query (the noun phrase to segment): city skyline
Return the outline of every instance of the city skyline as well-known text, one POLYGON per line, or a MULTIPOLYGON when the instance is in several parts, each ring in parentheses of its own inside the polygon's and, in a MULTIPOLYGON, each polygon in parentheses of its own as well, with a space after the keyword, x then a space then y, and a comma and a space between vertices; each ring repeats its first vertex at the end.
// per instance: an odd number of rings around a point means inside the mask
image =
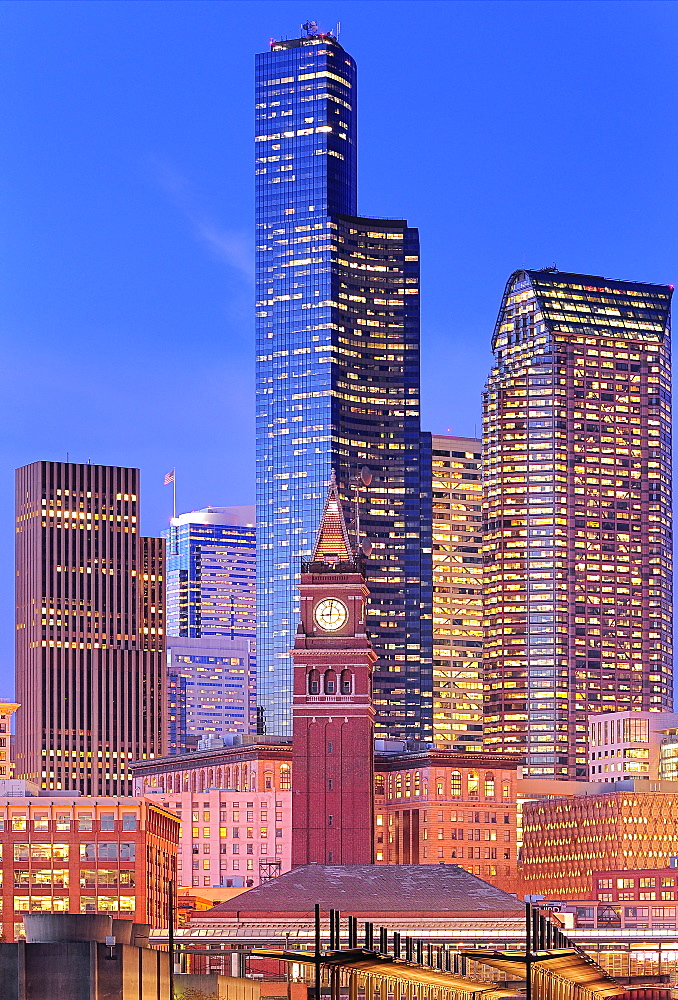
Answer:
MULTIPOLYGON (((522 263, 538 267, 555 259, 562 268, 654 281, 671 280, 675 260, 662 242, 663 219, 656 193, 664 188, 674 148, 662 139, 652 167, 654 109, 662 106, 658 98, 671 90, 661 54, 666 51, 662 37, 670 12, 662 13, 657 5, 643 5, 643 24, 635 4, 609 14, 594 7, 586 11, 586 34, 577 29, 582 15, 574 5, 553 5, 567 12, 556 28, 556 15, 540 7, 539 26, 526 10, 520 31, 527 32, 525 41, 511 35, 510 3, 500 10, 497 5, 454 5, 454 10, 444 10, 445 4, 418 4, 415 25, 397 6, 377 33, 370 18, 374 5, 320 3, 314 14, 327 27, 341 17, 342 38, 361 64, 361 185, 365 196, 362 209, 386 206, 386 213, 409 216, 422 230, 423 350, 424 352, 423 425, 438 433, 479 434, 480 391, 490 365, 489 342, 499 289, 514 268, 522 263), (437 112, 444 108, 445 120, 461 142, 473 137, 471 110, 461 98, 431 105, 429 114, 417 115, 417 96, 425 92, 452 95, 448 77, 467 95, 463 72, 473 77, 453 29, 472 39, 482 9, 492 11, 485 50, 469 47, 480 60, 478 72, 492 56, 498 58, 505 96, 484 120, 480 147, 466 146, 473 153, 464 167, 452 163, 456 183, 462 185, 455 205, 455 229, 444 228, 451 220, 448 209, 434 211, 417 194, 417 173, 402 175, 405 162, 411 172, 417 158, 403 159, 411 142, 404 142, 385 173, 384 148, 388 132, 379 121, 378 102, 368 110, 378 85, 397 86, 398 71, 390 56, 396 42, 407 37, 410 57, 421 73, 415 74, 398 117, 414 142, 425 141, 432 157, 423 186, 429 190, 433 182, 442 194, 445 185, 431 174, 450 139, 433 140, 437 112), (516 67, 515 46, 558 37, 561 42, 547 47, 554 68, 548 78, 555 90, 548 96, 569 139, 568 150, 559 154, 561 167, 545 176, 521 152, 523 141, 507 135, 503 126, 510 120, 509 96, 519 96, 525 83, 516 67), (480 155, 501 135, 517 156, 526 181, 535 183, 539 175, 541 190, 519 229, 515 205, 500 203, 506 184, 517 181, 516 165, 504 180, 493 179, 483 198, 468 204, 470 173, 478 172, 480 155), (586 64, 613 19, 615 44, 602 53, 605 76, 586 77, 594 100, 576 113, 563 103, 569 91, 571 70, 586 64), (614 158, 614 171, 605 170, 612 138, 635 121, 646 140, 641 164, 631 155, 625 165, 614 158), (627 95, 625 85, 629 67, 626 51, 632 37, 640 66, 653 45, 653 82, 641 84, 631 70, 636 89, 627 95), (597 205, 586 195, 586 183, 604 170, 606 187, 597 205), (439 31, 433 38, 422 29, 423 12, 435 13, 439 31), (445 389, 447 374, 462 371, 464 385, 450 395, 445 389), (434 52, 446 55, 434 77, 422 63, 434 52), (599 142, 595 136, 601 129, 590 107, 606 109, 605 126, 599 142), (463 268, 460 250, 448 242, 458 232, 464 249, 463 268), (624 122, 612 98, 624 96, 624 122), (501 55, 507 38, 512 42, 510 59, 501 55), (542 218, 542 231, 533 233, 536 217, 542 218), (621 221, 622 204, 632 208, 621 221), (639 115, 648 114, 646 125, 639 125, 639 115), (482 250, 483 274, 477 269, 482 250)), ((93 332, 103 344, 112 337, 126 355, 127 338, 143 343, 143 356, 156 351, 153 318, 147 308, 135 312, 134 297, 140 298, 121 259, 106 261, 115 282, 103 281, 94 267, 82 300, 73 299, 74 283, 83 288, 80 271, 61 264, 73 249, 72 239, 84 237, 92 250, 94 232, 87 229, 90 221, 76 213, 73 224, 56 233, 58 214, 66 207, 60 197, 54 198, 47 214, 44 199, 55 192, 40 175, 10 176, 20 206, 35 191, 35 214, 30 217, 40 247, 53 235, 59 247, 62 294, 55 288, 56 260, 40 259, 9 223, 7 237, 16 249, 8 329, 17 332, 10 351, 10 370, 21 363, 24 340, 34 367, 39 350, 46 367, 37 366, 34 390, 17 397, 13 377, 4 397, 12 418, 20 418, 21 440, 11 441, 3 456, 6 473, 1 484, 3 551, 10 553, 11 469, 40 458, 141 466, 145 490, 142 528, 146 534, 159 535, 171 511, 171 490, 162 490, 162 475, 176 464, 180 510, 204 507, 206 504, 245 503, 253 499, 250 459, 241 457, 252 448, 252 403, 247 381, 251 376, 252 339, 241 321, 248 308, 248 280, 231 262, 224 271, 209 257, 207 225, 201 215, 200 197, 206 196, 208 204, 216 187, 211 176, 201 177, 196 162, 184 163, 192 184, 184 184, 178 171, 146 168, 149 144, 141 148, 136 130, 140 108, 139 95, 130 92, 124 108, 119 103, 123 93, 109 66, 84 62, 85 71, 92 71, 104 108, 109 100, 112 108, 107 120, 125 122, 128 107, 131 132, 123 134, 134 167, 122 170, 124 198, 135 188, 135 210, 158 212, 165 246, 176 246, 166 265, 171 270, 185 260, 190 278, 181 288, 194 305, 207 278, 209 311, 198 313, 200 333, 208 332, 215 345, 217 332, 226 328, 230 370, 235 375, 226 403, 219 382, 208 380, 199 415, 207 402, 224 422, 236 423, 239 448, 229 441, 223 446, 224 461, 214 459, 214 440, 209 439, 209 458, 185 438, 158 430, 162 425, 156 420, 151 453, 123 412, 120 427, 112 434, 102 419, 98 396, 91 387, 103 373, 93 332), (59 424, 45 420, 37 388, 50 400, 52 342, 72 345, 64 356, 81 357, 85 379, 83 382, 69 374, 66 383, 70 389, 59 424), (91 419, 79 430, 70 409, 69 398, 86 402, 91 419), (132 326, 119 307, 106 310, 112 290, 118 300, 118 283, 129 295, 122 295, 132 326), (224 292, 241 313, 235 318, 223 310, 224 292), (36 274, 44 274, 43 295, 34 296, 36 274), (43 302, 50 300, 50 319, 46 324, 43 302), (32 408, 38 421, 23 418, 32 408)), ((13 66, 26 125, 35 132, 20 130, 11 162, 17 166, 34 142, 48 142, 58 174, 70 190, 79 171, 86 168, 92 187, 85 187, 90 208, 96 204, 97 171, 91 169, 118 135, 102 127, 100 144, 80 154, 82 161, 65 157, 37 107, 36 95, 46 96, 41 77, 30 77, 28 55, 33 63, 63 58, 51 42, 67 28, 71 45, 83 53, 111 14, 89 12, 78 32, 65 15, 62 23, 51 12, 40 15, 28 4, 22 13, 15 6, 8 21, 22 42, 13 66), (24 33, 30 24, 34 39, 26 50, 24 33)), ((172 100, 173 112, 148 119, 157 123, 150 146, 163 152, 165 135, 185 116, 189 92, 210 101, 215 93, 216 74, 230 73, 234 89, 249 85, 254 51, 261 50, 268 34, 294 34, 299 20, 295 4, 232 4, 230 13, 216 19, 239 38, 234 67, 210 51, 204 23, 192 20, 183 4, 174 7, 209 51, 209 73, 194 80, 183 95, 184 103, 172 100)), ((244 95, 230 102, 236 110, 218 106, 198 124, 202 162, 210 155, 212 167, 233 182, 236 177, 223 160, 224 136, 237 173, 245 178, 251 168, 249 103, 244 95)), ((59 62, 55 75, 62 83, 55 98, 72 141, 83 127, 91 108, 75 99, 76 78, 59 62)), ((142 10, 132 15, 130 45, 132 58, 140 58, 142 48, 152 64, 161 59, 158 49, 146 47, 145 22, 142 10)), ((236 208, 230 195, 218 209, 234 231, 246 229, 251 202, 236 208)), ((109 230, 113 248, 128 229, 132 217, 122 213, 121 229, 111 228, 112 219, 97 217, 96 243, 109 230)), ((195 316, 179 309, 169 339, 173 343, 196 329, 195 316)), ((3 622, 2 663, 7 687, 11 673, 12 621, 3 622)), ((168 382, 175 382, 180 370, 163 361, 162 393, 171 399, 168 382)), ((177 23, 160 19, 160 34, 165 42, 176 31, 177 23)), ((538 104, 531 114, 547 124, 546 103, 538 104)), ((160 83, 172 94, 177 84, 161 72, 160 83)), ((478 100, 490 108, 490 91, 482 88, 478 100)), ((229 260, 237 259, 238 240, 228 248, 229 260)), ((123 43, 115 33, 110 41, 114 51, 123 43)), ((103 394, 107 399, 117 392, 104 384, 103 394)), ((142 271, 153 290, 152 271, 142 271)), ((481 169, 476 183, 489 182, 481 169)), ((111 165, 120 170, 120 157, 114 157, 111 165)), ((6 579, 4 591, 10 592, 11 578, 6 579)), ((223 352, 219 356, 222 369, 227 361, 223 352)), ((490 72, 487 87, 498 77, 490 72)), ((187 368, 189 383, 195 369, 187 368)))

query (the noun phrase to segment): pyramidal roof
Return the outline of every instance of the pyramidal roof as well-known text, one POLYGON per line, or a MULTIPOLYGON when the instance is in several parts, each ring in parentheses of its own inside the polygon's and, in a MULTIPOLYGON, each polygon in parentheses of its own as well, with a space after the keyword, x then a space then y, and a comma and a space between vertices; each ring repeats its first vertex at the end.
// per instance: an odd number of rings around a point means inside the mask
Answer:
POLYGON ((343 562, 353 561, 354 557, 350 544, 334 472, 332 474, 324 509, 313 552, 312 561, 343 562))

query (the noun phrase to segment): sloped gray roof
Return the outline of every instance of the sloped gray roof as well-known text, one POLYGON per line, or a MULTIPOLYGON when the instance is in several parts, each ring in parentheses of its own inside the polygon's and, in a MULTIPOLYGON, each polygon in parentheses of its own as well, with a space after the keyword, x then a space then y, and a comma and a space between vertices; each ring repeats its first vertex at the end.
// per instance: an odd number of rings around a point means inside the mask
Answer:
POLYGON ((318 902, 322 909, 339 909, 348 913, 363 912, 388 912, 487 911, 507 913, 522 912, 522 904, 513 896, 454 865, 358 865, 336 866, 313 864, 299 867, 273 880, 218 904, 208 913, 289 912, 310 912, 318 902))

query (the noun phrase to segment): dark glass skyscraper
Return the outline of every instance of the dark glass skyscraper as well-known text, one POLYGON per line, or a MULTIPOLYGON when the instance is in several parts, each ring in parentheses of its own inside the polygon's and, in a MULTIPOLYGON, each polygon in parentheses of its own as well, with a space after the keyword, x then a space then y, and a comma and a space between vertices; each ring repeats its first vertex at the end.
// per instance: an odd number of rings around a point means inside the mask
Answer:
POLYGON ((257 56, 256 87, 257 339, 257 488, 258 694, 263 726, 267 732, 289 733, 292 689, 291 647, 299 618, 297 588, 300 561, 310 555, 331 474, 335 470, 353 538, 358 534, 351 483, 365 464, 373 471, 372 484, 360 494, 360 529, 374 544, 367 572, 370 589, 369 628, 379 658, 374 677, 377 733, 424 738, 431 736, 432 684, 430 436, 421 434, 419 402, 419 234, 404 221, 356 217, 356 66, 334 37, 312 33, 305 37, 271 44, 271 50, 257 56))

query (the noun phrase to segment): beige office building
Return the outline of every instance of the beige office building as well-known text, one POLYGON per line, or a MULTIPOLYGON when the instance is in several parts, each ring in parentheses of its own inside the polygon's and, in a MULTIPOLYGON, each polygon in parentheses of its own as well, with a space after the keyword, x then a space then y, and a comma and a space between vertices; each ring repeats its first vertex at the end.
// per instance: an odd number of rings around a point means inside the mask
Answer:
POLYGON ((16 774, 49 789, 73 789, 88 795, 124 795, 131 790, 128 761, 163 754, 165 699, 164 685, 163 582, 164 540, 139 535, 139 473, 137 469, 40 461, 18 469, 16 483, 16 651, 17 731, 16 774))
POLYGON ((482 479, 481 440, 434 434, 432 441, 433 559, 433 705, 434 739, 438 743, 465 749, 482 750, 482 479))

